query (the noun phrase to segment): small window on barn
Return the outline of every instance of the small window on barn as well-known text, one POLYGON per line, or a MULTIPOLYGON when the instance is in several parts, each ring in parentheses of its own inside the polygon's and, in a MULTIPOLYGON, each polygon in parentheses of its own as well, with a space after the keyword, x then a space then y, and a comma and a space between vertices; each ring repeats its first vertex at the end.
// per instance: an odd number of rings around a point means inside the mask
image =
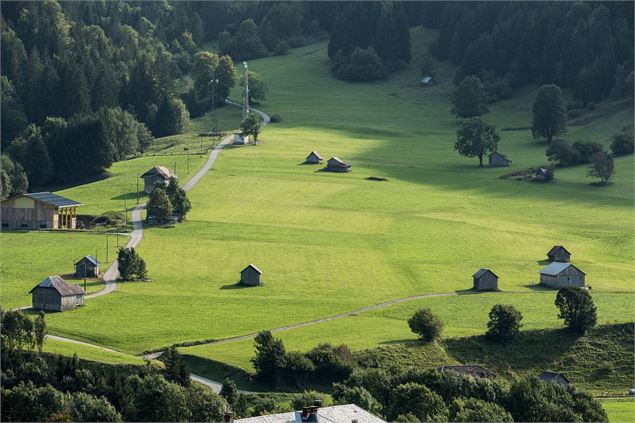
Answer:
POLYGON ((2 223, 2 228, 8 228, 9 226, 9 224, 7 223, 2 223))
POLYGON ((46 228, 49 226, 45 223, 42 223, 38 226, 41 228, 46 228))
POLYGON ((28 224, 26 223, 22 223, 21 226, 23 228, 28 228, 28 224))

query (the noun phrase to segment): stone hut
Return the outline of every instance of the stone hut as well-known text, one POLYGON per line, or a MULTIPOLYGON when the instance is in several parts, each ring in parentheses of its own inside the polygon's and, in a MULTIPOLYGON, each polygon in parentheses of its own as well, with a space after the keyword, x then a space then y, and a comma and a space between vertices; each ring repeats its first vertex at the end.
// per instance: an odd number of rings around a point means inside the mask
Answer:
POLYGON ((553 371, 545 370, 540 374, 539 378, 543 381, 547 383, 556 383, 564 385, 569 385, 570 383, 569 379, 565 377, 562 373, 553 371))
POLYGON ((40 192, 38 193, 28 193, 16 196, 5 200, 1 202, 1 217, 2 229, 21 230, 46 229, 76 229, 77 215, 77 207, 83 204, 50 192, 40 192))
POLYGON ((332 157, 327 161, 327 165, 326 169, 327 171, 343 173, 350 172, 351 170, 351 164, 347 163, 343 161, 337 157, 332 157))
POLYGON ((262 272, 258 267, 253 264, 250 264, 240 272, 241 277, 240 282, 241 284, 250 285, 254 286, 262 284, 261 278, 262 272))
POLYGON ((158 182, 167 186, 171 178, 174 177, 176 178, 176 175, 172 174, 168 168, 164 166, 155 166, 146 172, 142 175, 140 177, 144 179, 144 191, 146 194, 150 194, 158 182))
POLYGON ((549 286, 556 288, 567 287, 585 287, 585 273, 571 263, 553 262, 540 271, 540 283, 549 286))
POLYGON ((473 289, 479 291, 498 290, 498 276, 493 272, 489 269, 482 268, 473 275, 473 289))
POLYGON ((84 304, 84 297, 85 293, 83 289, 77 285, 69 284, 59 276, 48 276, 37 285, 29 292, 32 296, 32 307, 37 310, 54 311, 63 311, 73 309, 84 304))
POLYGON ((320 164, 323 160, 323 158, 315 151, 311 151, 311 153, 306 157, 305 162, 307 164, 320 164))
POLYGON ((558 245, 552 247, 550 251, 547 253, 548 261, 551 262, 570 262, 571 254, 565 247, 558 245))
POLYGON ((479 365, 475 364, 469 364, 467 365, 446 365, 438 367, 437 370, 443 373, 450 372, 457 373, 461 374, 465 376, 469 376, 477 378, 495 378, 497 374, 479 365))
POLYGON ((100 272, 100 262, 94 257, 90 255, 87 255, 75 263, 75 277, 97 277, 100 272))
POLYGON ((507 156, 499 152, 494 152, 489 155, 489 166, 492 167, 506 167, 511 166, 512 162, 511 160, 507 158, 507 156))

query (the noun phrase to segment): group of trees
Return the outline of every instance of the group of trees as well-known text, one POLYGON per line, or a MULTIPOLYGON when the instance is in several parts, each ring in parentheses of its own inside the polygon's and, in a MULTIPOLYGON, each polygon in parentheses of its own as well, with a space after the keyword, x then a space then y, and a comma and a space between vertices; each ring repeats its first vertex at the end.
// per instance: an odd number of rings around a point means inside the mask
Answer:
POLYGON ((296 388, 305 386, 309 381, 319 384, 327 384, 346 379, 353 369, 353 358, 349 349, 345 345, 334 346, 327 343, 319 345, 305 354, 293 351, 287 352, 282 341, 273 337, 270 331, 263 331, 257 335, 254 342, 256 351, 252 360, 256 373, 256 378, 262 382, 275 386, 296 388))
POLYGON ((355 369, 346 382, 335 384, 333 397, 336 402, 354 401, 364 408, 382 415, 389 421, 405 422, 440 421, 465 422, 562 421, 608 421, 607 416, 600 403, 589 395, 557 384, 547 384, 536 378, 518 378, 509 384, 498 379, 486 379, 466 377, 462 375, 412 368, 405 369, 393 368, 389 371, 377 368, 355 369))
POLYGON ((178 180, 172 176, 167 187, 161 183, 157 183, 150 194, 147 206, 148 216, 153 216, 158 224, 171 222, 173 215, 177 215, 179 220, 183 220, 191 209, 191 204, 184 189, 178 185, 178 180))
POLYGON ((333 73, 337 78, 346 80, 359 81, 381 79, 386 78, 389 72, 404 68, 411 60, 411 48, 409 27, 404 4, 399 2, 354 2, 345 5, 335 21, 331 33, 328 46, 328 55, 331 60, 333 73))
POLYGON ((77 421, 81 422, 158 421, 222 421, 228 406, 224 399, 207 388, 190 383, 188 374, 185 370, 180 356, 175 349, 170 349, 164 353, 165 370, 150 364, 146 366, 115 366, 83 362, 76 356, 70 357, 31 352, 32 345, 43 342, 46 327, 42 316, 33 321, 21 311, 2 312, 2 421, 77 421))
POLYGON ((633 96, 633 5, 629 3, 592 3, 578 2, 556 3, 526 2, 480 3, 445 2, 440 4, 426 4, 419 6, 418 18, 411 18, 411 23, 440 29, 438 41, 431 50, 440 59, 446 59, 458 66, 456 82, 469 75, 482 76, 489 73, 494 77, 508 79, 513 87, 531 83, 546 84, 555 84, 571 90, 577 99, 583 104, 600 100, 610 95, 618 97, 633 96))
MULTIPOLYGON (((587 289, 576 287, 562 287, 557 293, 555 303, 559 311, 558 318, 563 320, 568 329, 573 332, 583 334, 596 325, 597 321, 596 309, 591 296, 587 289)), ((490 339, 502 342, 511 341, 519 334, 523 317, 521 313, 514 306, 497 304, 490 309, 486 335, 490 339)), ((424 308, 415 312, 408 321, 411 331, 418 335, 424 342, 431 342, 440 337, 443 327, 443 321, 428 308, 424 308)))

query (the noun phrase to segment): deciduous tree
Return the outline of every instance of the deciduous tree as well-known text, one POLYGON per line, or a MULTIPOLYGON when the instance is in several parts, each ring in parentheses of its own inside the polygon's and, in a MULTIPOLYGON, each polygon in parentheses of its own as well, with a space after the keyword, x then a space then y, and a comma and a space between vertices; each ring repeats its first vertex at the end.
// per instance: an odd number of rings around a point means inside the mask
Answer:
POLYGON ((411 330, 423 340, 429 342, 439 337, 443 328, 443 323, 440 318, 436 315, 428 308, 418 310, 408 321, 408 324, 411 330))
POLYGON ((475 76, 466 76, 459 84, 452 96, 452 113, 459 118, 467 118, 484 115, 487 112, 486 99, 484 88, 479 78, 475 76))
POLYGON ((601 151, 594 154, 591 159, 591 163, 588 170, 588 176, 594 177, 600 179, 602 184, 607 184, 609 180, 614 174, 614 160, 612 156, 605 151, 601 151))
POLYGON ((521 326, 522 314, 513 305, 502 305, 498 304, 493 306, 489 314, 489 318, 487 336, 492 339, 499 341, 507 341, 511 340, 517 336, 521 326))
POLYGON ((499 137, 494 126, 480 117, 473 117, 462 122, 461 126, 457 133, 457 140, 454 147, 459 153, 467 157, 479 157, 479 166, 483 167, 483 156, 489 152, 493 152, 497 150, 498 146, 499 137))
POLYGON ((597 319, 596 308, 589 292, 585 289, 577 287, 563 287, 558 292, 555 300, 555 304, 559 310, 558 318, 563 319, 566 326, 573 331, 579 333, 585 333, 597 323, 597 319))
POLYGON ((567 118, 565 103, 560 89, 557 85, 549 84, 540 87, 536 96, 533 106, 532 133, 535 138, 545 138, 550 144, 555 136, 566 131, 567 118))

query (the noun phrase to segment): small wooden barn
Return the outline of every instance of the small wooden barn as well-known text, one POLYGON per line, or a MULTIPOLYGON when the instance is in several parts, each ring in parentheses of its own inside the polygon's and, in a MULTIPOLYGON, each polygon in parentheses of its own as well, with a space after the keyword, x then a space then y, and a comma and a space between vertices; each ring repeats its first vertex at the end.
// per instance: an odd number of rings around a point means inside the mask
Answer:
POLYGON ((100 272, 100 262, 94 257, 90 255, 87 255, 75 263, 75 277, 97 277, 100 272))
POLYGON ((261 278, 262 272, 258 267, 253 264, 249 264, 248 266, 243 269, 240 273, 241 276, 240 281, 241 284, 257 286, 262 284, 261 278))
POLYGON ((247 135, 245 134, 241 131, 234 134, 233 139, 233 144, 236 145, 243 145, 252 143, 253 139, 251 135, 247 135))
POLYGON ((430 75, 425 75, 421 78, 420 83, 420 85, 425 87, 426 86, 431 86, 435 84, 435 82, 434 78, 430 75))
POLYGON ((550 178, 548 169, 544 168, 538 168, 535 172, 535 173, 532 179, 533 181, 544 182, 548 181, 550 178))
POLYGON ((556 383, 564 385, 569 385, 570 383, 569 379, 565 377, 562 373, 553 371, 545 370, 540 374, 539 378, 543 381, 547 383, 556 383))
POLYGON ((475 364, 469 364, 467 365, 447 365, 441 366, 437 368, 438 371, 444 373, 448 372, 457 373, 465 376, 469 376, 477 378, 495 378, 497 374, 479 365, 475 364))
POLYGON ((75 229, 77 220, 77 208, 81 203, 50 192, 41 192, 37 193, 28 193, 16 196, 5 200, 1 202, 1 219, 2 229, 24 230, 43 229, 75 229))
POLYGON ((556 288, 576 286, 575 287, 585 287, 585 273, 571 263, 553 262, 540 271, 540 283, 549 286, 556 288))
POLYGON ((327 161, 327 165, 326 169, 327 171, 343 173, 350 172, 351 168, 351 164, 347 163, 343 161, 337 157, 332 157, 327 161))
POLYGON ((163 184, 166 186, 168 185, 171 178, 174 177, 176 178, 176 175, 172 174, 168 168, 164 166, 155 166, 140 176, 144 181, 144 191, 146 194, 150 194, 154 188, 156 184, 163 184))
POLYGON ((570 262, 571 254, 564 246, 556 245, 551 248, 547 254, 548 260, 550 262, 570 262))
POLYGON ((310 164, 320 164, 323 160, 323 158, 315 151, 311 151, 309 155, 305 158, 305 163, 310 164))
POLYGON ((473 274, 473 289, 480 291, 497 290, 498 288, 498 276, 493 272, 489 269, 483 268, 473 274))
POLYGON ((505 155, 499 152, 494 152, 489 155, 489 166, 492 167, 507 167, 511 165, 512 161, 505 155))
POLYGON ((84 305, 84 297, 85 293, 83 289, 77 285, 69 284, 59 276, 48 276, 37 285, 29 292, 32 296, 32 307, 37 310, 56 311, 62 311, 72 309, 84 305))

